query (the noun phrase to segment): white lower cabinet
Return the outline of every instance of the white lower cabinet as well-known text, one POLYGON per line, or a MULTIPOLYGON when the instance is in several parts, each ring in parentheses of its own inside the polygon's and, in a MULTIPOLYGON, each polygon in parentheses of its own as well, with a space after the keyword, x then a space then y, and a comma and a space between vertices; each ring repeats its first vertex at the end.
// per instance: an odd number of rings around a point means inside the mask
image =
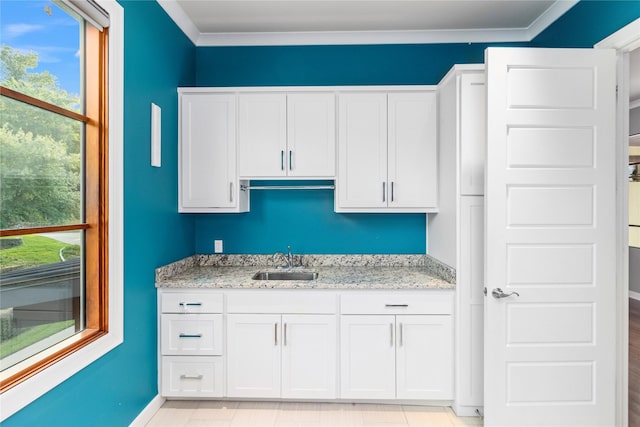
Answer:
POLYGON ((330 399, 336 398, 337 354, 336 315, 282 315, 283 330, 282 349, 282 383, 281 398, 330 399))
POLYGON ((340 322, 341 338, 341 397, 359 399, 395 399, 395 320, 393 316, 343 315, 340 322))
POLYGON ((336 397, 336 320, 334 315, 228 314, 227 319, 227 341, 228 345, 227 392, 228 397, 332 399, 336 397))
POLYGON ((160 319, 160 390, 163 397, 192 398, 314 399, 331 401, 336 399, 415 400, 448 400, 452 398, 452 291, 398 292, 274 290, 239 291, 160 291, 159 295, 160 319))
POLYGON ((281 316, 272 314, 268 315, 254 314, 228 314, 227 319, 227 393, 228 397, 262 397, 267 398, 280 397, 281 371, 281 348, 279 340, 281 335, 280 326, 281 316))
POLYGON ((424 399, 433 400, 450 399, 452 394, 452 360, 451 315, 342 315, 341 320, 341 397, 355 399, 424 399))

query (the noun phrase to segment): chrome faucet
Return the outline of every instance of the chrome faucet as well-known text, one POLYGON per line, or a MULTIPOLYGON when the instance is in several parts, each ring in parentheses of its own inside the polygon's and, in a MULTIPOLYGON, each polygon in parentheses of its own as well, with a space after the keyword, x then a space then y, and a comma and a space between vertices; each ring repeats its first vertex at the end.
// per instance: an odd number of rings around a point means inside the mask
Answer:
POLYGON ((287 255, 282 252, 275 252, 272 257, 273 262, 275 262, 277 257, 281 257, 285 260, 286 264, 287 265, 282 265, 281 268, 292 268, 293 266, 293 255, 291 251, 291 247, 289 244, 287 247, 287 255))

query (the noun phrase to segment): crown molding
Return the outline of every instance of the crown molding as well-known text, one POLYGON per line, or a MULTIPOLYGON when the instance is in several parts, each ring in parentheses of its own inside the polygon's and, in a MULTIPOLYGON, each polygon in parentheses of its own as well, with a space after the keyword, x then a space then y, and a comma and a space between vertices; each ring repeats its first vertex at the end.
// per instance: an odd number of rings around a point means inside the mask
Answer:
POLYGON ((640 18, 637 19, 595 45, 596 48, 610 48, 625 52, 630 52, 640 47, 640 18))
POLYGON ((558 0, 535 20, 526 30, 529 39, 523 41, 531 41, 541 33, 565 13, 578 3, 580 0, 558 0))
POLYGON ((425 44, 458 43, 529 42, 576 4, 580 0, 558 0, 534 21, 528 28, 513 28, 466 30, 424 30, 388 31, 336 31, 314 32, 255 32, 221 33, 200 33, 176 0, 156 0, 160 5, 191 41, 198 47, 213 46, 286 46, 315 45, 356 45, 379 44, 425 44))
POLYGON ((175 0, 156 0, 174 22, 193 43, 198 46, 197 42, 201 34, 195 25, 181 7, 175 0))

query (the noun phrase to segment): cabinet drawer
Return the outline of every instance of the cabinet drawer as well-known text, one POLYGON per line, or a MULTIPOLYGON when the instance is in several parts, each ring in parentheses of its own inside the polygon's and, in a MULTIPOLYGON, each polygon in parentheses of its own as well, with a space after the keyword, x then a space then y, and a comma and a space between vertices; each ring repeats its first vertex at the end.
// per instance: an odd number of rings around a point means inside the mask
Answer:
POLYGON ((342 294, 340 298, 340 314, 451 314, 452 314, 453 298, 453 292, 427 291, 418 293, 414 292, 396 292, 390 293, 370 293, 358 292, 342 294))
POLYGON ((281 292, 270 290, 271 291, 261 292, 252 291, 249 293, 231 293, 227 295, 227 313, 234 313, 279 314, 335 314, 337 310, 336 298, 335 293, 329 292, 309 292, 302 290, 296 290, 289 292, 281 292))
POLYGON ((221 355, 223 339, 222 314, 163 314, 161 317, 161 350, 163 355, 221 355))
POLYGON ((194 292, 177 292, 173 293, 161 293, 161 313, 222 313, 223 307, 223 295, 218 293, 194 292))
POLYGON ((222 357, 210 356, 164 356, 162 359, 162 388, 161 392, 163 397, 223 397, 223 366, 222 357))

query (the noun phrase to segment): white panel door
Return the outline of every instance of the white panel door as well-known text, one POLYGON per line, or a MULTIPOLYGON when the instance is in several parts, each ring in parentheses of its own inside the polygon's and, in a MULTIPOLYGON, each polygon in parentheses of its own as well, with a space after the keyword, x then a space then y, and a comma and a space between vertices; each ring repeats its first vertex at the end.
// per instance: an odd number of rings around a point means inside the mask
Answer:
POLYGON ((240 177, 277 177, 286 175, 287 154, 286 145, 287 141, 286 116, 286 93, 246 93, 238 95, 239 110, 238 133, 238 153, 239 173, 240 177))
POLYGON ((336 315, 282 315, 283 328, 282 347, 282 398, 331 399, 336 399, 336 384, 337 372, 336 368, 337 352, 336 315))
POLYGON ((236 103, 234 95, 222 94, 183 94, 181 98, 180 181, 180 207, 195 208, 217 207, 218 208, 233 207, 237 205, 237 197, 233 196, 237 190, 236 161, 236 103))
POLYGON ((281 358, 281 326, 280 315, 234 314, 228 314, 227 322, 227 397, 265 398, 280 398, 281 358))
POLYGON ((489 290, 485 302, 485 425, 518 425, 609 426, 615 424, 616 283, 615 100, 616 83, 615 52, 610 50, 536 49, 495 49, 487 49, 488 139, 486 202, 486 266, 485 284, 489 290))
POLYGON ((388 167, 387 198, 389 207, 406 208, 437 207, 437 133, 436 92, 416 92, 414 93, 388 93, 388 167))
POLYGON ((395 368, 395 316, 375 315, 342 315, 340 328, 341 340, 340 350, 341 356, 341 372, 340 376, 341 386, 341 398, 354 399, 394 399, 396 395, 395 368))
POLYGON ((286 168, 290 177, 303 177, 316 178, 320 177, 333 178, 335 174, 335 147, 336 143, 335 126, 335 93, 300 93, 287 95, 287 141, 288 147, 286 155, 286 168))
POLYGON ((344 208, 379 208, 387 206, 387 97, 386 93, 339 93, 338 152, 337 206, 344 208))
POLYGON ((421 399, 444 400, 453 399, 453 358, 452 327, 451 316, 445 315, 401 315, 396 317, 396 367, 397 389, 396 398, 401 399, 421 399))

